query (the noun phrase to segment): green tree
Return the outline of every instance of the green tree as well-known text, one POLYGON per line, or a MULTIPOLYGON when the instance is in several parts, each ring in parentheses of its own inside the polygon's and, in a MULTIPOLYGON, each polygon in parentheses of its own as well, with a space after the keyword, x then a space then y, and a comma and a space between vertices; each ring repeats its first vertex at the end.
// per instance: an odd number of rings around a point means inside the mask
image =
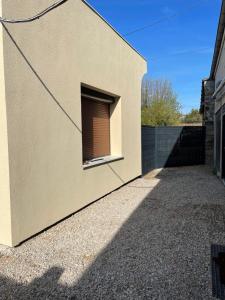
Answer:
POLYGON ((176 125, 180 123, 181 111, 181 106, 177 99, 177 97, 173 90, 170 82, 166 80, 151 80, 147 79, 143 81, 142 88, 142 125, 163 126, 176 125))
POLYGON ((202 117, 199 112, 198 109, 192 109, 190 113, 186 114, 183 120, 184 123, 201 123, 202 121, 202 117))

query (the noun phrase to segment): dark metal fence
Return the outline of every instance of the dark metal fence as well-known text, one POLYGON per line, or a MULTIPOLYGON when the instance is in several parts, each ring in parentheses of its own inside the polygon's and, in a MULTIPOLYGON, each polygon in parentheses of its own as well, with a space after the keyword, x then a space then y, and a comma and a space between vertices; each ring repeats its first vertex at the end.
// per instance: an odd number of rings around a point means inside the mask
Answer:
POLYGON ((196 165, 204 164, 205 160, 205 128, 201 126, 168 127, 158 127, 142 126, 142 173, 145 174, 150 171, 156 168, 181 166, 196 165))

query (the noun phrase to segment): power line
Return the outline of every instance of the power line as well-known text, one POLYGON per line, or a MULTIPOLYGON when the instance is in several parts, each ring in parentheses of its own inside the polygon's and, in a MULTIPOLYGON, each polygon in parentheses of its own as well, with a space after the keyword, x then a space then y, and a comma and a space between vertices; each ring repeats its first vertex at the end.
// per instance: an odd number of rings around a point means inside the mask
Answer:
POLYGON ((69 0, 59 0, 50 6, 45 9, 34 16, 32 17, 21 19, 9 19, 2 17, 0 17, 0 22, 3 23, 26 23, 34 21, 40 18, 52 10, 60 6, 69 0))
POLYGON ((183 13, 187 11, 191 10, 200 4, 200 3, 205 0, 199 0, 198 2, 193 5, 192 5, 184 10, 183 11, 172 14, 170 16, 162 17, 161 19, 157 20, 150 24, 146 25, 142 27, 137 28, 131 31, 124 34, 124 36, 128 36, 136 33, 140 31, 142 31, 148 28, 153 27, 156 25, 174 18, 183 13))
POLYGON ((179 49, 176 54, 176 50, 175 53, 165 53, 164 56, 158 57, 152 57, 151 60, 153 62, 157 62, 157 63, 162 61, 166 59, 166 61, 169 57, 172 58, 180 57, 184 55, 188 55, 192 54, 201 55, 204 53, 210 53, 211 56, 211 51, 213 51, 213 49, 212 48, 208 46, 209 47, 195 48, 197 49, 184 50, 179 52, 179 49))

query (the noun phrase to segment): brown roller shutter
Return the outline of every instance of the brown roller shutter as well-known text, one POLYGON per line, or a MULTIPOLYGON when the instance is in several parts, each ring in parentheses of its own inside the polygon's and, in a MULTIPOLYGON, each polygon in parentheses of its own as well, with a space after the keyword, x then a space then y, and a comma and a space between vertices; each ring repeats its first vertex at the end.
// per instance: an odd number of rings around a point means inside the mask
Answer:
POLYGON ((91 100, 85 97, 82 97, 82 131, 83 153, 83 160, 84 162, 92 159, 105 156, 110 155, 110 104, 91 100))

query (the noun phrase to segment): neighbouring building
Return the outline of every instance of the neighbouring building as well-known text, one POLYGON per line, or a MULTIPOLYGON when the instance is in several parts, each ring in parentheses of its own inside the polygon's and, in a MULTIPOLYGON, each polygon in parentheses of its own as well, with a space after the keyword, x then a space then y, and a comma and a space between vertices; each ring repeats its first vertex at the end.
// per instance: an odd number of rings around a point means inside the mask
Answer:
POLYGON ((213 168, 214 156, 214 105, 213 94, 215 89, 214 88, 214 80, 208 79, 204 79, 202 82, 202 89, 201 102, 200 113, 202 114, 202 118, 203 120, 202 124, 205 128, 205 163, 213 168))
MULTIPOLYGON (((83 0, 69 0, 35 21, 18 24, 3 24, 1 30, 0 67, 0 166, 0 244, 14 246, 119 187, 125 183, 141 175, 141 82, 147 67, 145 59, 139 54, 92 8, 83 0)), ((1 0, 1 15, 13 19, 31 16, 51 5, 53 0, 32 1, 28 0, 1 0)))
POLYGON ((207 163, 213 165, 217 176, 224 180, 225 180, 225 1, 223 0, 221 10, 213 58, 210 75, 208 79, 203 80, 202 85, 202 93, 201 106, 200 110, 203 115, 203 121, 206 128, 206 151, 207 163))

